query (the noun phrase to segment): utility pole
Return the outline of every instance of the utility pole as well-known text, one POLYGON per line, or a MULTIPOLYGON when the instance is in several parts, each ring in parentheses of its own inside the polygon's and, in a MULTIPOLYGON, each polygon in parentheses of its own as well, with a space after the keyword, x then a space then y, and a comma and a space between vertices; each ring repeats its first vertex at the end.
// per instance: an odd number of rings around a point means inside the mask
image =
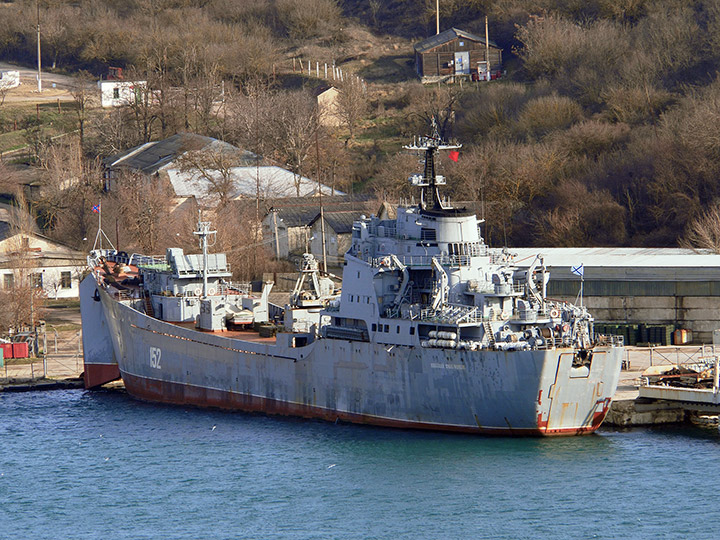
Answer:
POLYGON ((274 233, 275 239, 275 245, 276 259, 279 260, 279 241, 277 221, 277 209, 273 209, 272 211, 273 215, 274 233))
POLYGON ((326 246, 325 233, 324 210, 322 200, 322 185, 320 181, 320 159, 318 135, 319 126, 316 126, 315 135, 316 157, 316 172, 318 184, 318 191, 320 206, 321 241, 322 246, 323 266, 323 270, 327 275, 327 261, 326 246))
POLYGON ((39 1, 41 0, 36 0, 37 14, 37 66, 38 72, 37 74, 38 92, 42 92, 42 83, 41 60, 41 52, 40 29, 40 10, 39 1))
POLYGON ((439 0, 436 0, 436 34, 440 34, 440 25, 439 6, 439 0))
POLYGON ((486 14, 485 19, 485 29, 486 51, 486 61, 487 77, 487 81, 491 81, 491 71, 489 53, 489 41, 488 22, 488 18, 486 14))

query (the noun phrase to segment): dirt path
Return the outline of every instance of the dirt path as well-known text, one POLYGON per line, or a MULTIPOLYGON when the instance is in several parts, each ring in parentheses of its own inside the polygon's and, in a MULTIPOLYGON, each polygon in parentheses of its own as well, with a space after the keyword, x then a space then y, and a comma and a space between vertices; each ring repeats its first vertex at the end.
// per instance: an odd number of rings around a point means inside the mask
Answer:
POLYGON ((21 86, 9 90, 5 98, 4 104, 26 104, 61 101, 73 101, 70 91, 74 83, 74 77, 46 72, 42 72, 42 93, 37 92, 37 71, 31 68, 0 62, 0 71, 16 70, 20 72, 21 86))

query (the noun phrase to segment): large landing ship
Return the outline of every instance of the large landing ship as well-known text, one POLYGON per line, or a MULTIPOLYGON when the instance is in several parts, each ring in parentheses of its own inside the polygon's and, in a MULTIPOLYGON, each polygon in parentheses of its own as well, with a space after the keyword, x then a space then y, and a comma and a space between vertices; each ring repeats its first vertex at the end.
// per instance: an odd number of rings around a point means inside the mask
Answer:
POLYGON ((424 155, 424 171, 409 178, 419 192, 419 203, 400 207, 394 220, 364 217, 354 224, 351 249, 345 254, 342 291, 338 295, 329 276, 321 271, 312 256, 305 256, 297 289, 283 310, 268 303, 269 283, 258 298, 229 281, 231 274, 224 255, 207 253, 208 223, 198 224, 203 255, 188 255, 170 248, 164 257, 129 255, 112 250, 94 250, 89 257, 91 271, 81 287, 86 386, 94 387, 121 376, 130 395, 145 400, 397 427, 508 435, 572 435, 593 432, 603 422, 618 382, 623 346, 621 338, 594 334, 592 318, 585 308, 546 298, 548 275, 540 255, 528 269, 517 269, 508 250, 490 250, 481 236, 482 220, 463 208, 454 208, 438 193, 445 180, 434 171, 437 153, 458 148, 441 142, 437 135, 416 140, 406 148, 424 155), (310 291, 300 292, 301 283, 310 283, 310 291))

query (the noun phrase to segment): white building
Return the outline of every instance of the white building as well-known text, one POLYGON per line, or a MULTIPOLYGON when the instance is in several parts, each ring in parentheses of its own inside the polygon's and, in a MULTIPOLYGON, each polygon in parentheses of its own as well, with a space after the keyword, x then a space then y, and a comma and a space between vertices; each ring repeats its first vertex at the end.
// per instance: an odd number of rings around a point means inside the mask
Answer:
POLYGON ((588 307, 596 322, 632 325, 671 325, 675 328, 691 330, 696 343, 712 343, 714 331, 720 327, 720 255, 703 250, 675 248, 647 248, 581 247, 577 248, 510 248, 511 252, 517 255, 518 266, 526 267, 532 263, 536 254, 542 254, 550 275, 547 290, 550 297, 571 302, 579 301, 581 285, 583 290, 582 304, 588 307))
POLYGON ((11 70, 7 71, 0 71, 0 89, 6 89, 15 88, 20 86, 20 72, 15 70, 11 70))
POLYGON ((10 289, 29 277, 32 284, 43 289, 48 298, 77 298, 79 294, 79 282, 86 267, 86 259, 84 254, 69 247, 53 241, 46 237, 35 232, 24 233, 11 225, 9 215, 18 211, 6 205, 0 205, 0 289, 10 289))
POLYGON ((101 106, 104 108, 130 105, 134 103, 136 99, 137 91, 145 87, 146 81, 109 80, 101 80, 97 82, 101 93, 101 106))
MULTIPOLYGON (((217 204, 218 194, 214 192, 209 178, 219 180, 226 174, 233 182, 226 189, 229 200, 255 198, 259 194, 262 199, 283 197, 310 196, 317 194, 319 185, 315 180, 295 174, 287 169, 268 163, 251 152, 240 149, 228 143, 212 138, 189 133, 179 133, 163 140, 145 143, 103 160, 106 170, 106 187, 110 190, 115 189, 115 180, 121 171, 140 173, 149 177, 154 175, 169 182, 177 197, 193 197, 203 205, 212 207, 217 204), (203 162, 202 168, 192 164, 196 162, 203 162), (204 153, 208 159, 201 158, 204 153), (220 163, 227 161, 225 167, 220 163)), ((323 184, 320 188, 323 195, 344 194, 323 184)))

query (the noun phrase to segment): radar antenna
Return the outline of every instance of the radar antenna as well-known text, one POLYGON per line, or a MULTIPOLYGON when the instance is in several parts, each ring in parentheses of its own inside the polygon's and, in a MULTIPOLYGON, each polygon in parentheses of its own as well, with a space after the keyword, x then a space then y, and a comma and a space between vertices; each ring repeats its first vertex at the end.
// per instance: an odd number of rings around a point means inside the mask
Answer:
POLYGON ((435 154, 440 150, 456 150, 461 148, 462 144, 450 144, 446 143, 440 138, 437 123, 434 116, 431 122, 432 133, 431 135, 414 139, 412 145, 403 146, 404 149, 416 151, 425 153, 424 160, 424 171, 422 175, 418 174, 412 175, 409 179, 412 185, 421 188, 421 197, 420 206, 423 210, 428 208, 435 209, 444 209, 437 186, 446 184, 445 178, 436 174, 435 165, 435 154))

